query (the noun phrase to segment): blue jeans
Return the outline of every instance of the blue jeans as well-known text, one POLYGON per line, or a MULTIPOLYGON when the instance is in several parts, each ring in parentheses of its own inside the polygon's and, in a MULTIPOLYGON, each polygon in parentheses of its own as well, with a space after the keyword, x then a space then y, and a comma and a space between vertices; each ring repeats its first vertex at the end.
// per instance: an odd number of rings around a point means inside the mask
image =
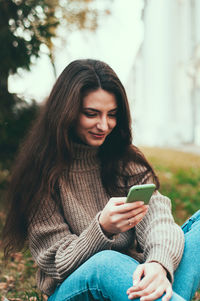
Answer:
MULTIPOLYGON (((92 300, 107 301, 111 300, 116 301, 129 301, 128 297, 126 293, 127 289, 132 285, 132 276, 134 271, 139 263, 135 260, 128 256, 112 250, 105 250, 94 255, 90 258, 76 270, 59 286, 58 286, 53 295, 49 297, 48 301, 88 301, 92 300)), ((182 228, 185 234, 185 247, 182 259, 175 273, 175 278, 173 286, 173 295, 170 301, 176 301, 191 300, 193 295, 200 285, 200 209, 182 226, 182 228)), ((137 301, 140 299, 135 299, 133 300, 137 301)))

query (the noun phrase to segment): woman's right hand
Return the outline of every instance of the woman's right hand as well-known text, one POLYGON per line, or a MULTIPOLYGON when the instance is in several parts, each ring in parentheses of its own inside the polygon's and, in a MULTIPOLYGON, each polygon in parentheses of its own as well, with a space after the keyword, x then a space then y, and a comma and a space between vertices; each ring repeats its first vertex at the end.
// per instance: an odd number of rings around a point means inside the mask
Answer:
POLYGON ((127 231, 128 230, 132 228, 140 222, 147 212, 148 208, 148 205, 144 205, 144 203, 140 201, 135 202, 131 203, 125 203, 126 197, 112 197, 108 202, 102 211, 100 216, 99 218, 99 222, 102 229, 107 236, 112 235, 127 231))

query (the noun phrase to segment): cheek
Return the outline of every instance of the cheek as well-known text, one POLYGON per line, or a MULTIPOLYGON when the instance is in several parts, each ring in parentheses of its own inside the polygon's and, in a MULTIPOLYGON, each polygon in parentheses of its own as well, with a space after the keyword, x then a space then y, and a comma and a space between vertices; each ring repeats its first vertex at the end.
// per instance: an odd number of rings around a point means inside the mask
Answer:
POLYGON ((77 130, 81 132, 90 128, 94 125, 94 120, 87 118, 84 116, 82 116, 78 121, 77 126, 77 130))
POLYGON ((115 119, 111 120, 110 119, 109 126, 109 127, 111 130, 114 129, 114 128, 117 124, 117 120, 115 119))

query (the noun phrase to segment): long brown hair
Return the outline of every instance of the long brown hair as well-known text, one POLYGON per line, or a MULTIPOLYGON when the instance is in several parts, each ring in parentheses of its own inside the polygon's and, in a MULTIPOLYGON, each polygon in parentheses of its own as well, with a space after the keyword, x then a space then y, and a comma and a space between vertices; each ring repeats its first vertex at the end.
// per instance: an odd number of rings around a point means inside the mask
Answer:
POLYGON ((159 183, 153 170, 143 155, 136 147, 132 145, 131 122, 129 107, 125 90, 119 79, 113 70, 106 64, 100 61, 87 59, 89 60, 77 60, 69 64, 60 75, 53 88, 45 104, 41 109, 40 115, 34 124, 17 157, 12 173, 9 191, 9 200, 11 204, 3 231, 2 242, 4 249, 5 256, 8 256, 13 251, 22 249, 27 239, 27 229, 30 222, 30 217, 34 218, 34 214, 38 209, 41 202, 46 198, 59 202, 59 195, 58 180, 64 169, 69 169, 72 155, 71 144, 73 130, 76 120, 81 108, 83 96, 90 91, 94 91, 101 88, 115 95, 118 107, 117 120, 117 125, 99 149, 99 155, 101 162, 101 171, 102 181, 105 188, 110 195, 116 192, 118 172, 120 163, 123 161, 124 166, 133 159, 146 167, 147 172, 151 172, 158 188, 159 183))

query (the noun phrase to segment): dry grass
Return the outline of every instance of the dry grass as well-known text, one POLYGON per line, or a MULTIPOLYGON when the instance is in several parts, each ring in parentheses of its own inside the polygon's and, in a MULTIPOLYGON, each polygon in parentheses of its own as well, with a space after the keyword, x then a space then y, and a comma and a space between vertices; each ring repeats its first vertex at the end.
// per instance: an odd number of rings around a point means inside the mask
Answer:
POLYGON ((184 152, 176 150, 164 148, 141 147, 141 149, 147 157, 148 158, 150 159, 153 164, 160 165, 160 164, 170 168, 173 171, 177 171, 176 170, 181 168, 183 169, 200 168, 200 155, 189 153, 184 152))
POLYGON ((192 214, 197 210, 200 209, 200 156, 198 155, 187 153, 169 149, 143 147, 141 148, 148 159, 153 166, 157 173, 159 177, 161 185, 160 190, 163 194, 169 196, 172 201, 173 214, 177 223, 181 224, 192 214))

